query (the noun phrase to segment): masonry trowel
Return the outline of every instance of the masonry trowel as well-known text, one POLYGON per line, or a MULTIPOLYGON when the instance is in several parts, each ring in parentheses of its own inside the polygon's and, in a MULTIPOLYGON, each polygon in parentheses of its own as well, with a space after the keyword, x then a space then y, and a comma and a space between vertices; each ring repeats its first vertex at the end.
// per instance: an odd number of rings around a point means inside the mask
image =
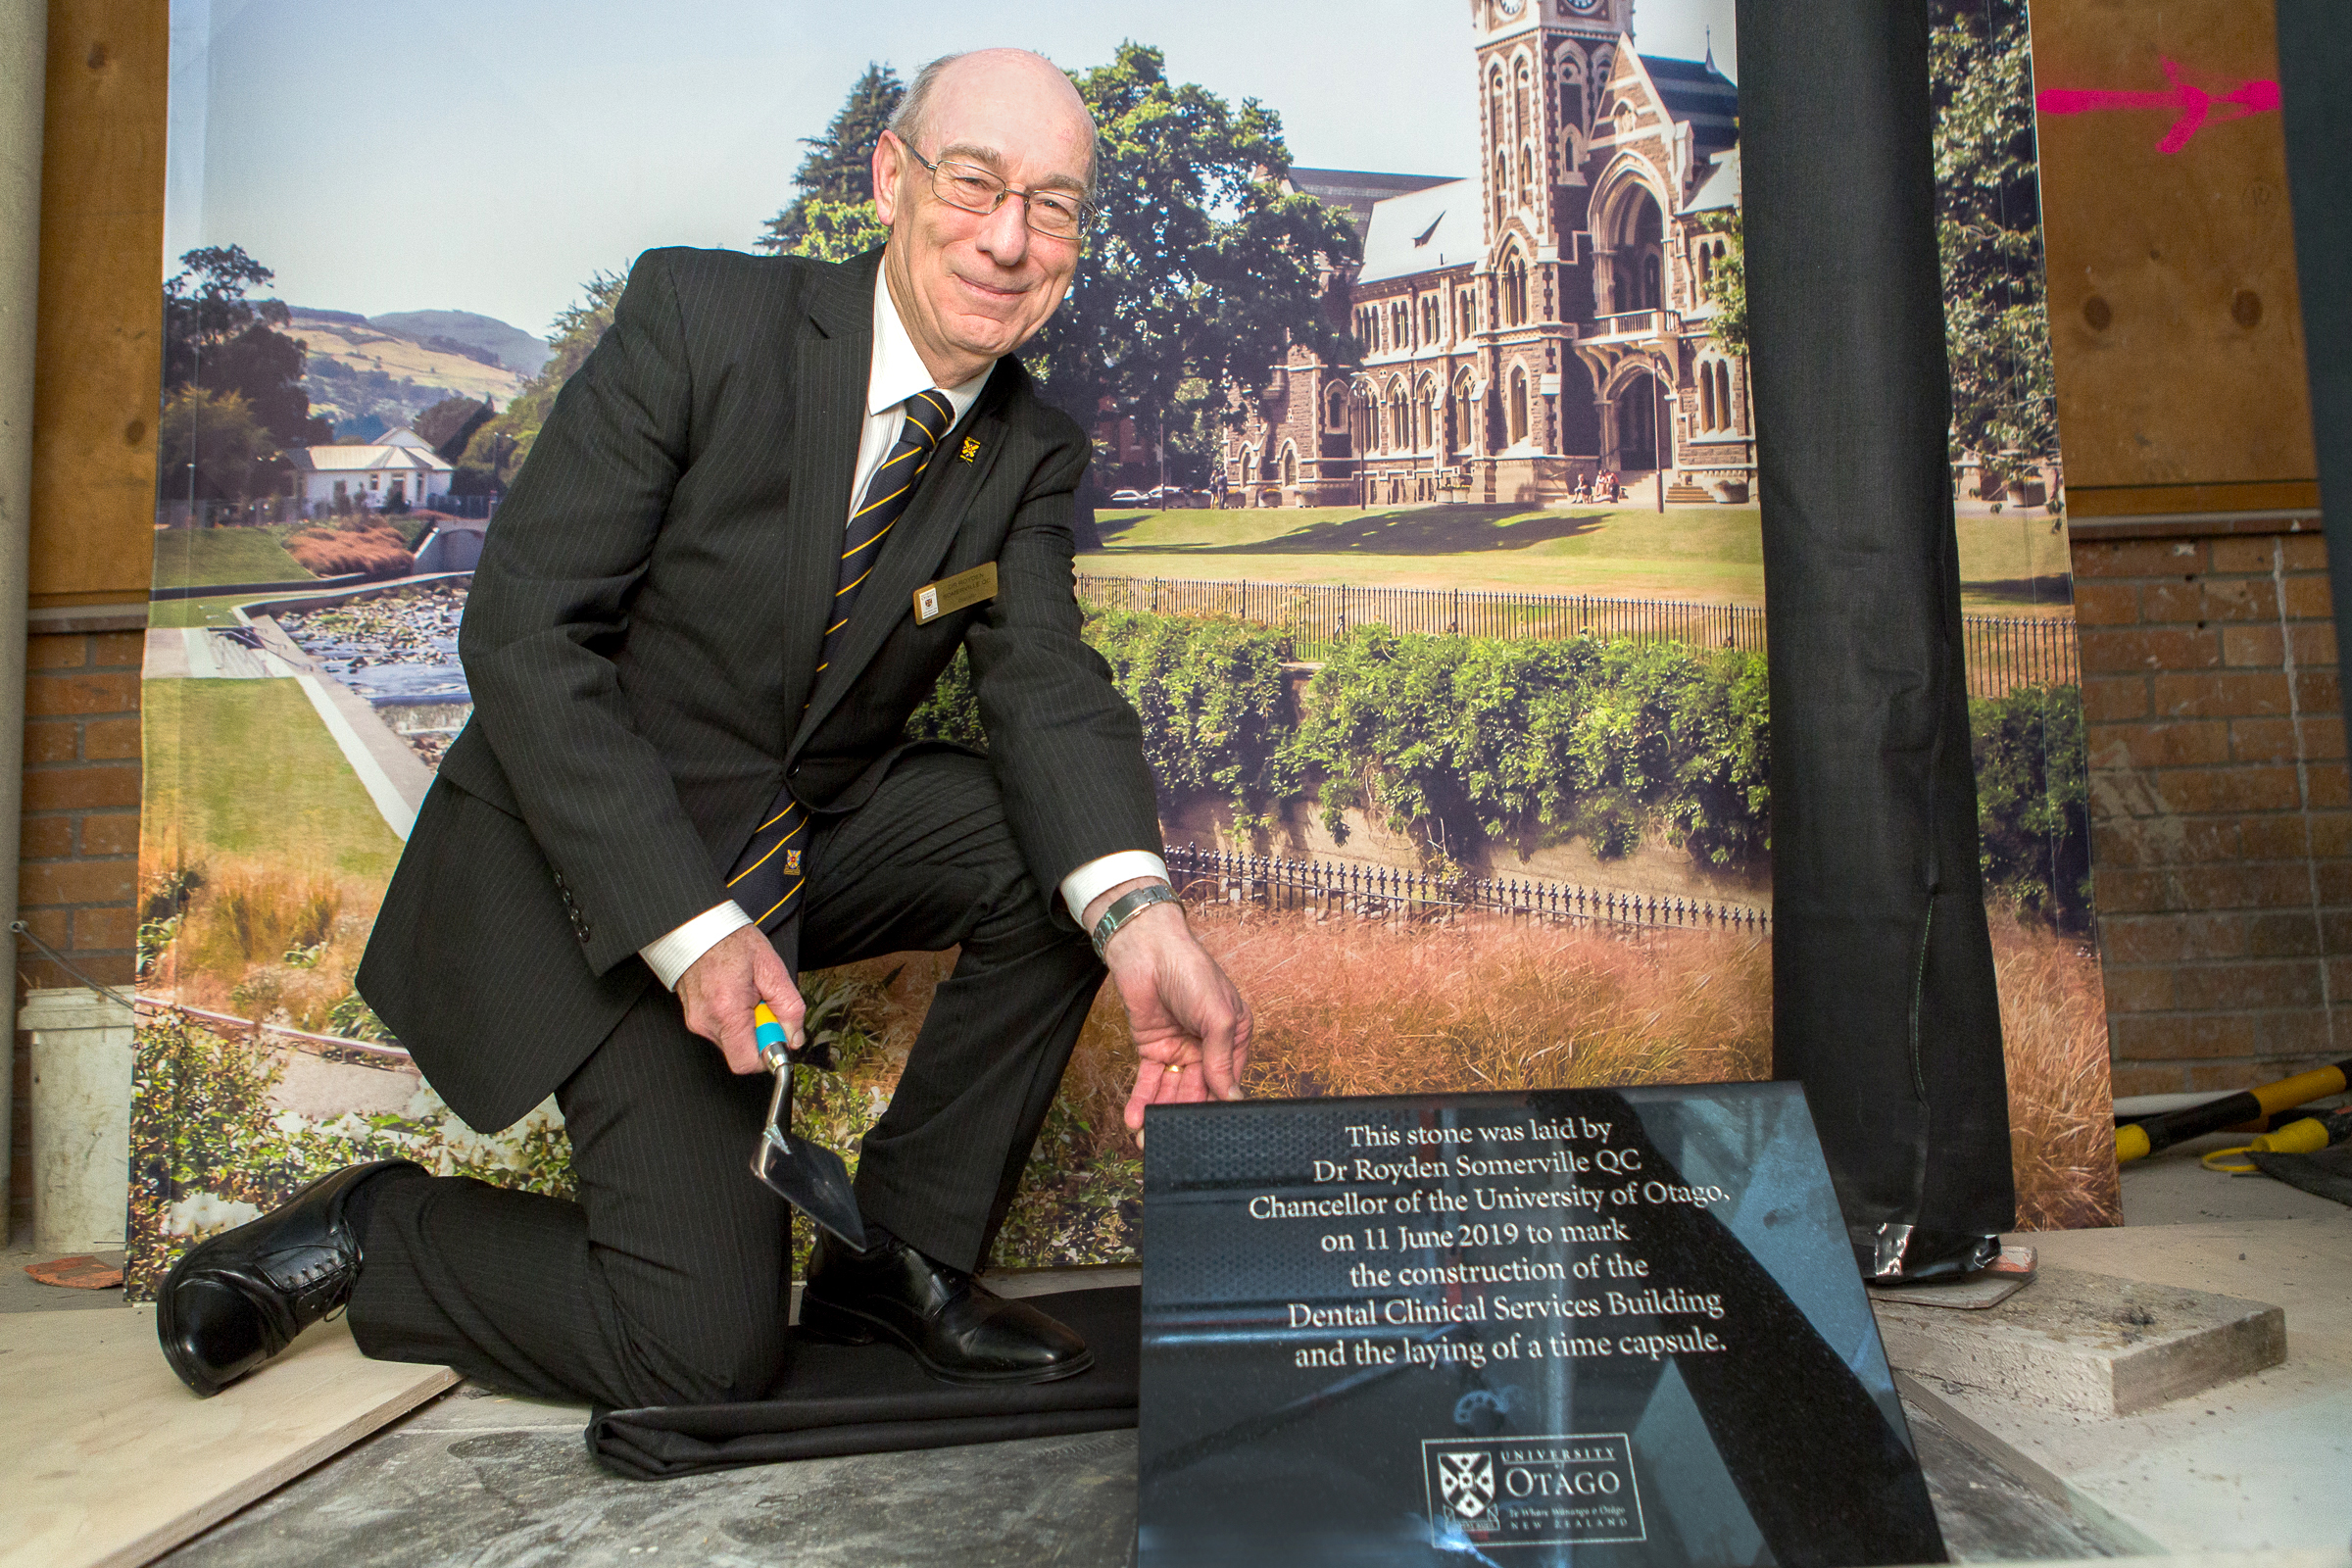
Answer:
POLYGON ((846 1163, 838 1153, 790 1131, 793 1054, 786 1030, 763 1002, 755 1008, 756 1039, 761 1060, 776 1077, 760 1144, 751 1167, 761 1182, 816 1223, 856 1249, 863 1250, 866 1238, 846 1163))

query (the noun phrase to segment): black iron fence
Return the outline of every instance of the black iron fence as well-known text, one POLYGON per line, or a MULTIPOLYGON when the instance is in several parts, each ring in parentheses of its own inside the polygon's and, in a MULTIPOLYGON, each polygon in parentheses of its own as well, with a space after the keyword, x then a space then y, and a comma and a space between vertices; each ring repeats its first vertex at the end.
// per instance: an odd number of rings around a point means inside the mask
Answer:
MULTIPOLYGON (((1373 622, 1400 632, 1536 640, 1562 640, 1580 635, 1760 652, 1765 648, 1766 611, 1755 607, 1487 590, 1458 590, 1080 575, 1078 596, 1097 605, 1168 613, 1227 614, 1289 631, 1298 660, 1321 660, 1352 626, 1373 622)), ((1972 613, 1963 616, 1970 696, 1989 698, 2026 684, 2073 684, 2079 680, 2079 651, 2073 616, 2018 616, 1972 613)))
POLYGON ((1688 897, 1637 893, 1520 878, 1494 879, 1454 876, 1359 863, 1287 859, 1188 845, 1169 846, 1166 858, 1174 882, 1186 897, 1207 903, 1248 903, 1278 909, 1306 909, 1370 918, 1407 919, 1468 910, 1616 926, 1710 929, 1764 934, 1770 930, 1770 913, 1760 908, 1688 897))
POLYGON ((1996 697, 2025 685, 2074 685, 2080 682, 2080 645, 2074 616, 2011 616, 1976 613, 1963 615, 1963 641, 1970 697, 1996 697))

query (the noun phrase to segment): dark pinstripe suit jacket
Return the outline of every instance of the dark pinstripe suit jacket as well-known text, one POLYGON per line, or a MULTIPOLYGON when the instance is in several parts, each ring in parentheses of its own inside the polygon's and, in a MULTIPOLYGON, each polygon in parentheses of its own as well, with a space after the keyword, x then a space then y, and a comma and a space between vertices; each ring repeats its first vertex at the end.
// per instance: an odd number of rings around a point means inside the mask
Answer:
POLYGON ((445 757, 380 911, 356 983, 455 1110, 481 1130, 508 1124, 565 1078, 652 979, 636 950, 726 898, 724 873, 785 780, 813 809, 855 809, 901 750, 904 720, 963 644, 1015 839, 1043 889, 1092 858, 1160 844, 1138 722, 1081 631, 1073 591, 1072 496, 1090 450, 1075 422, 1039 402, 1017 362, 1003 360, 895 527, 862 593, 844 655, 813 676, 845 526, 869 372, 875 253, 846 266, 672 248, 640 258, 604 338, 562 392, 487 536, 460 639, 475 715, 445 757), (910 597, 918 586, 991 560, 1001 571, 997 600, 916 626, 910 597))

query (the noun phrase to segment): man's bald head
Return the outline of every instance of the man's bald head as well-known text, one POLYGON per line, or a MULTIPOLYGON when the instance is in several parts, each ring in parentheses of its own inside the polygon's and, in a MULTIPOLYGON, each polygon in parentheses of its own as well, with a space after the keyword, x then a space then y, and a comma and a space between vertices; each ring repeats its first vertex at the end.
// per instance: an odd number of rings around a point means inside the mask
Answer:
POLYGON ((1019 99, 1038 113, 1068 116, 1083 125, 1088 151, 1087 182, 1091 196, 1097 163, 1094 153, 1096 129, 1090 111, 1065 74, 1045 57, 1024 49, 993 48, 942 56, 921 67, 887 126, 910 146, 927 146, 935 113, 943 98, 971 94, 1019 99))

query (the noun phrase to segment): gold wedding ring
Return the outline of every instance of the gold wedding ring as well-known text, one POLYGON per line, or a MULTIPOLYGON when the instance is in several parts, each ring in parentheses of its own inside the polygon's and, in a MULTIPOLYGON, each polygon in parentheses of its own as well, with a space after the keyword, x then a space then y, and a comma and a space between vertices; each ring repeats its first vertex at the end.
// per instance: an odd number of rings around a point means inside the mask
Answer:
POLYGON ((1184 1065, 1180 1063, 1175 1064, 1166 1064, 1165 1071, 1170 1074, 1181 1074, 1184 1070, 1184 1065))

